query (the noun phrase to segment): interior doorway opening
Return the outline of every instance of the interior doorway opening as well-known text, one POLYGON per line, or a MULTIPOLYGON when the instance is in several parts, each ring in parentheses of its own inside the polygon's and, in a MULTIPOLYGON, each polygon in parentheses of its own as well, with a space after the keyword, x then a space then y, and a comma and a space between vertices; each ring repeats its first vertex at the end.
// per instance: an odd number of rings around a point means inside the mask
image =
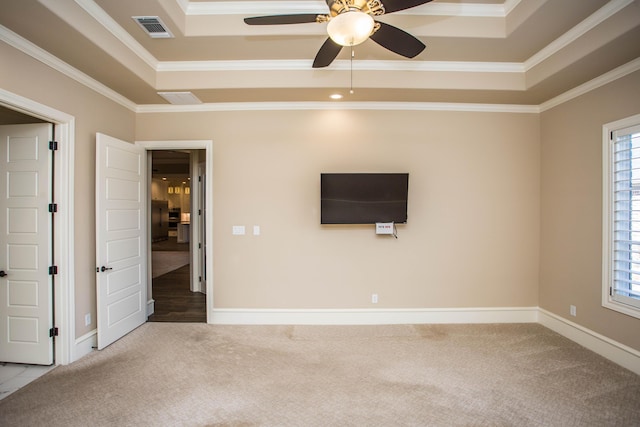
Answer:
POLYGON ((201 246, 199 228, 193 221, 198 221, 198 212, 202 212, 199 187, 201 177, 196 166, 199 161, 199 150, 181 149, 179 150, 153 150, 149 152, 151 167, 150 195, 151 296, 153 303, 153 312, 147 320, 154 322, 190 322, 203 323, 207 321, 206 298, 206 288, 202 282, 203 274, 199 263, 201 246))

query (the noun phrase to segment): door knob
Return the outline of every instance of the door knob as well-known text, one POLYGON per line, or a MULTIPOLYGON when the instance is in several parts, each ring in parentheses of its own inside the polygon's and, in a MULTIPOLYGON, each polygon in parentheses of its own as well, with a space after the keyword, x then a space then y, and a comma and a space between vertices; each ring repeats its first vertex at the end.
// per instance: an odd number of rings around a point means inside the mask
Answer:
POLYGON ((3 271, 0 271, 0 277, 4 277, 7 276, 7 272, 6 274, 5 271, 1 270, 3 271))
POLYGON ((104 272, 108 270, 112 270, 112 268, 103 266, 100 268, 101 273, 102 272, 104 272))

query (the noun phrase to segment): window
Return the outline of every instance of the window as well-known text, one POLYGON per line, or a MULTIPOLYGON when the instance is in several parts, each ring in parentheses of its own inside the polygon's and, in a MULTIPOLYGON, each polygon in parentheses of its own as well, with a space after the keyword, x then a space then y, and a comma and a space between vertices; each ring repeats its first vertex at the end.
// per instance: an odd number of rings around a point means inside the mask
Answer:
POLYGON ((633 117, 603 126, 603 151, 603 275, 603 306, 640 318, 640 114, 633 117))

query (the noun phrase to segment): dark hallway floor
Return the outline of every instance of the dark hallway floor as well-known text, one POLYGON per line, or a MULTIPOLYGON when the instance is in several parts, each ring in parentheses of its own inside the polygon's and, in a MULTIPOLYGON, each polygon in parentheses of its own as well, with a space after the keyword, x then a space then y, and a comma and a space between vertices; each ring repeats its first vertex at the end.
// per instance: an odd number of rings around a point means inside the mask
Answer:
MULTIPOLYGON (((152 279, 152 296, 154 300, 154 312, 147 321, 156 322, 195 322, 202 323, 206 322, 206 295, 198 292, 190 292, 190 263, 152 279)), ((152 243, 153 252, 179 251, 189 253, 189 243, 177 243, 176 237, 170 237, 166 240, 152 243)))
POLYGON ((153 279, 154 314, 150 316, 148 320, 152 322, 206 322, 206 295, 198 292, 191 292, 189 285, 190 273, 188 264, 180 268, 153 279))

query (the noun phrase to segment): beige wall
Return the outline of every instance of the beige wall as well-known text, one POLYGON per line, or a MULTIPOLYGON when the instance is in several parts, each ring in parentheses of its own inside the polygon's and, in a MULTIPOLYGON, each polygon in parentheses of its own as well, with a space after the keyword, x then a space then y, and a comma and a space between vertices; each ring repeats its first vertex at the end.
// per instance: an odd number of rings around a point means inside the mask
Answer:
POLYGON ((102 132, 126 140, 134 140, 135 113, 124 108, 45 65, 0 42, 0 87, 11 92, 38 102, 75 117, 75 177, 74 182, 75 209, 75 252, 73 261, 75 265, 75 292, 76 338, 96 328, 95 275, 95 210, 94 206, 95 184, 94 172, 95 156, 95 132, 102 132), (91 313, 92 323, 85 327, 84 319, 86 313, 91 313))
POLYGON ((640 72, 634 74, 541 114, 380 111, 278 111, 135 114, 0 42, 0 87, 75 116, 75 289, 76 337, 95 329, 94 168, 95 132, 103 132, 125 140, 206 139, 214 140, 214 256, 215 306, 226 308, 394 308, 539 306, 634 348, 640 350, 640 320, 601 308, 601 124, 639 113, 640 72), (319 221, 319 173, 344 171, 410 172, 409 224, 399 226, 399 239, 375 236, 372 226, 320 226, 319 221), (231 225, 247 225, 247 236, 231 236, 231 225), (569 304, 577 305, 578 317, 568 317, 569 304), (262 235, 251 236, 251 226, 261 225, 262 235), (84 314, 91 313, 94 324, 84 326, 84 314), (380 304, 371 306, 371 293, 379 294, 380 304))
POLYGON ((537 114, 381 111, 257 111, 156 114, 138 114, 136 140, 207 139, 214 140, 214 248, 214 295, 216 308, 370 308, 483 307, 538 306, 539 200, 539 120, 537 114), (375 236, 374 226, 320 226, 320 172, 410 172, 408 224, 398 226, 399 239, 375 236), (231 236, 232 225, 246 225, 246 236, 231 236), (261 236, 251 235, 253 224, 261 226, 261 236), (371 305, 371 293, 379 294, 379 305, 371 305))
POLYGON ((640 71, 541 114, 541 191, 541 237, 540 300, 541 307, 640 351, 640 320, 602 307, 602 125, 640 113, 640 71), (577 306, 577 317, 569 317, 569 305, 577 306))

